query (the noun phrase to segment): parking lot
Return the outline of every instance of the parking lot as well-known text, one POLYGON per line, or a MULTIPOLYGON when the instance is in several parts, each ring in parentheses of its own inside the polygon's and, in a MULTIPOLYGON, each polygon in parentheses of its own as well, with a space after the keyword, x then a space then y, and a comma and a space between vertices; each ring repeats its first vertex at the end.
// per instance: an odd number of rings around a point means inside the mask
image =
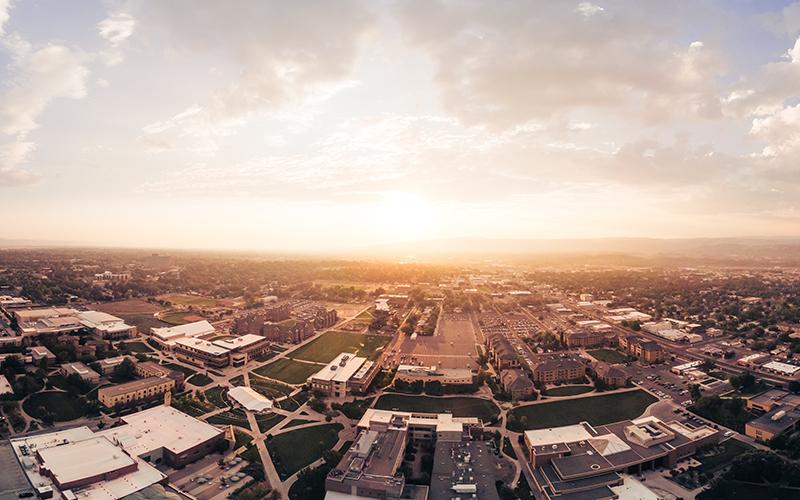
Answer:
POLYGON ((240 470, 249 463, 237 456, 235 460, 229 458, 221 467, 218 463, 220 455, 214 454, 186 467, 185 469, 169 474, 170 482, 187 493, 200 500, 210 500, 214 498, 226 498, 228 493, 236 489, 241 484, 248 482, 251 478, 240 470))

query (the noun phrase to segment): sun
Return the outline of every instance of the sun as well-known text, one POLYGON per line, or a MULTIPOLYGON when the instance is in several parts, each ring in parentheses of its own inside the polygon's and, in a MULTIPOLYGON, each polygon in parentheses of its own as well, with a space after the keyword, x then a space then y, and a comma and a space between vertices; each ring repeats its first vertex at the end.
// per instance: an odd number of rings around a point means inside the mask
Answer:
POLYGON ((431 202, 415 193, 403 192, 386 192, 373 206, 374 212, 372 216, 379 234, 387 241, 406 241, 424 239, 434 236, 434 229, 440 214, 431 202))

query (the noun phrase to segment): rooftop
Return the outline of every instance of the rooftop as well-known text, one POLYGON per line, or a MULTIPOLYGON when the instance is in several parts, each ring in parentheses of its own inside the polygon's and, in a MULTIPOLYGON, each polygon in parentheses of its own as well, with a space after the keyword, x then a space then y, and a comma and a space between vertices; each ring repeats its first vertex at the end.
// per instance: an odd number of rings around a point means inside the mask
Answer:
POLYGON ((336 358, 323 368, 316 373, 309 377, 309 379, 339 382, 346 382, 356 373, 367 360, 366 358, 356 356, 351 353, 341 353, 336 358))
POLYGON ((42 462, 42 467, 49 470, 59 484, 66 484, 106 474, 120 470, 135 464, 134 460, 104 437, 96 437, 84 440, 37 450, 42 462))

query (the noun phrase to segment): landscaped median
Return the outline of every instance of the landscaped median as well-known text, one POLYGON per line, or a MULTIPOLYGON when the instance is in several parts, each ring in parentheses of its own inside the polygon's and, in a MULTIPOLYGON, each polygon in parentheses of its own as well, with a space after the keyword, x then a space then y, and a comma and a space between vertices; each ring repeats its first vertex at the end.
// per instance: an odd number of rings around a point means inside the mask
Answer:
POLYGON ((645 391, 638 389, 622 392, 589 396, 530 404, 518 407, 508 413, 507 424, 508 429, 517 432, 525 430, 550 428, 575 424, 585 421, 592 425, 602 425, 636 418, 642 415, 648 406, 659 400, 645 391))

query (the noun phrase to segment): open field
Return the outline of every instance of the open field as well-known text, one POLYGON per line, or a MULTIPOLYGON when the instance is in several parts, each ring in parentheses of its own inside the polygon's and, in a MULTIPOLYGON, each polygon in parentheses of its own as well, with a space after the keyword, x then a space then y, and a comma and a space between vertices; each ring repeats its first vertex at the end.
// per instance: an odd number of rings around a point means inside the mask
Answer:
POLYGON ((216 307, 221 303, 217 299, 187 294, 168 294, 166 295, 157 296, 158 299, 168 301, 175 305, 189 306, 206 307, 216 307))
POLYGON ((343 427, 339 424, 325 424, 317 426, 309 427, 280 434, 267 441, 267 447, 279 476, 284 480, 321 457, 324 451, 333 449, 338 440, 338 433, 343 427))
POLYGON ((614 364, 623 363, 627 360, 626 356, 619 352, 615 350, 611 349, 597 349, 595 350, 587 351, 587 353, 596 359, 607 363, 614 364))
POLYGON ((335 309, 339 318, 344 319, 351 318, 357 315, 363 309, 371 304, 365 303, 355 303, 353 304, 349 303, 327 302, 323 302, 323 305, 327 308, 335 309))
POLYGON ((171 311, 167 311, 160 315, 160 320, 169 325, 177 326, 197 321, 203 320, 204 318, 190 311, 183 311, 173 310, 171 311))
POLYGON ((260 375, 291 384, 301 384, 305 383, 308 377, 320 370, 324 366, 314 364, 298 362, 287 358, 282 358, 255 370, 256 375, 260 375))
POLYGON ((408 356, 413 356, 424 365, 438 365, 443 368, 464 368, 477 369, 476 333, 473 324, 468 315, 451 315, 443 314, 435 335, 431 336, 418 336, 413 342, 409 337, 404 337, 399 352, 408 356))
POLYGON ((331 361, 342 352, 352 352, 373 359, 377 359, 381 352, 377 350, 387 344, 390 337, 374 335, 335 331, 330 331, 308 343, 288 355, 290 358, 321 363, 327 363, 331 361))
POLYGON ((211 424, 222 425, 232 425, 241 427, 246 429, 250 429, 246 414, 241 410, 237 409, 233 409, 228 411, 212 416, 207 419, 207 422, 211 424))
POLYGON ((30 395, 23 403, 23 408, 26 413, 32 417, 41 419, 48 412, 53 415, 53 420, 57 422, 70 421, 84 416, 85 406, 82 400, 76 395, 64 392, 41 392, 30 395))
POLYGON ((273 413, 266 415, 257 415, 256 420, 258 427, 261 432, 266 432, 286 418, 285 416, 278 414, 273 413))
MULTIPOLYGON (((520 427, 526 430, 557 427, 575 424, 586 421, 593 425, 602 425, 639 417, 649 405, 658 400, 643 390, 635 390, 620 393, 592 396, 534 404, 519 407, 509 412, 509 419, 518 422, 520 427)), ((509 421, 508 429, 515 430, 514 425, 509 421)))
POLYGON ((148 333, 151 328, 155 328, 169 326, 169 324, 165 323, 154 317, 154 314, 162 310, 162 307, 156 304, 152 304, 142 299, 132 299, 122 301, 88 304, 86 308, 108 313, 118 317, 126 321, 127 323, 137 327, 140 332, 148 333))
POLYGON ((566 386, 563 386, 551 388, 546 391, 546 396, 571 396, 575 395, 582 394, 593 391, 595 389, 591 386, 579 385, 570 385, 566 386))
POLYGON ((455 416, 460 417, 476 416, 484 422, 488 422, 499 414, 499 410, 495 404, 489 400, 472 397, 437 397, 395 394, 383 394, 377 402, 374 408, 388 410, 396 409, 400 411, 436 413, 451 413, 455 416))

